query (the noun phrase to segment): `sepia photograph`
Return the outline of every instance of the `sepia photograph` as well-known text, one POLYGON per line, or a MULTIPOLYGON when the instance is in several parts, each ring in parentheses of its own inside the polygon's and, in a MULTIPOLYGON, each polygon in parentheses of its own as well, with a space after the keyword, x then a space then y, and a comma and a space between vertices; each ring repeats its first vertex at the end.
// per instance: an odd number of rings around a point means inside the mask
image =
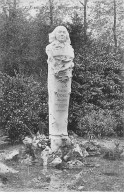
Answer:
POLYGON ((0 0, 0 192, 52 192, 93 192, 124 192, 124 0, 19 0, 0 0))

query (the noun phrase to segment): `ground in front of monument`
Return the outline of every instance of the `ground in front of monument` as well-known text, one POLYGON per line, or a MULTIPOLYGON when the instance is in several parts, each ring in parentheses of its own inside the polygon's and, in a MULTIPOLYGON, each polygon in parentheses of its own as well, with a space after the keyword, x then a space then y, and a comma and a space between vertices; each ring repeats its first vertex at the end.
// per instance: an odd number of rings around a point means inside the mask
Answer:
MULTIPOLYGON (((103 154, 101 155, 90 155, 85 157, 81 167, 77 167, 67 168, 59 166, 53 167, 48 167, 45 171, 40 160, 34 163, 23 163, 15 159, 6 161, 6 165, 18 171, 18 173, 14 174, 9 173, 5 176, 0 175, 0 191, 39 191, 61 191, 59 192, 68 191, 124 191, 124 171, 123 173, 124 165, 124 157, 122 152, 122 156, 118 159, 113 159, 115 160, 103 158, 103 154)), ((95 141, 110 147, 113 143, 114 139, 110 139, 105 139, 97 140, 95 141)), ((18 145, 13 147, 9 146, 4 147, 4 152, 8 152, 19 148, 23 145, 18 145)), ((78 142, 82 142, 84 143, 87 141, 82 138, 76 138, 78 142)), ((118 140, 123 147, 123 140, 118 140)), ((1 154, 3 151, 1 147, 1 154)))

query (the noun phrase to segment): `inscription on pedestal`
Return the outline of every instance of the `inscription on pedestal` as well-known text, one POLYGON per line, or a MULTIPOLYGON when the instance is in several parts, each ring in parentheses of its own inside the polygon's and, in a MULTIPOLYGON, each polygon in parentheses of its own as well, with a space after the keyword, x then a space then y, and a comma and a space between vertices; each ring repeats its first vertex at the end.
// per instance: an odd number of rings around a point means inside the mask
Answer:
MULTIPOLYGON (((68 100, 69 96, 67 92, 69 91, 65 89, 60 89, 62 88, 58 89, 58 91, 56 93, 56 99, 55 108, 56 112, 67 112, 68 110, 68 100)), ((61 87, 64 85, 60 86, 61 87)))
POLYGON ((69 96, 65 93, 61 94, 63 93, 59 94, 61 93, 57 93, 57 97, 61 98, 62 97, 67 97, 69 96))

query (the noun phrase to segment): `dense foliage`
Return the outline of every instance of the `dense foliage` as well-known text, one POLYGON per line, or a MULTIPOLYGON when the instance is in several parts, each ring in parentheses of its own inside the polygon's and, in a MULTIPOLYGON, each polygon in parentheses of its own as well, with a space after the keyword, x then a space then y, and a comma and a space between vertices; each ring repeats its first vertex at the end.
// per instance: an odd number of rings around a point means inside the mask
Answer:
POLYGON ((71 122, 70 127, 71 128, 73 127, 78 134, 83 135, 86 133, 91 132, 96 135, 122 135, 123 133, 124 122, 123 121, 124 115, 123 111, 124 107, 123 92, 123 78, 122 74, 123 70, 123 62, 121 50, 119 48, 115 51, 114 47, 108 44, 97 41, 92 39, 90 35, 87 36, 87 40, 83 40, 83 27, 81 28, 80 18, 74 18, 74 22, 69 26, 72 43, 75 50, 76 57, 75 58, 75 66, 73 75, 72 90, 71 98, 70 113, 69 117, 71 122), (75 30, 78 29, 78 31, 75 30))
POLYGON ((48 112, 47 75, 47 57, 45 52, 45 48, 48 43, 48 33, 52 31, 55 26, 62 24, 66 26, 70 34, 71 42, 75 52, 75 65, 73 73, 72 88, 69 111, 69 122, 68 129, 82 136, 92 134, 96 136, 100 136, 123 135, 124 127, 124 116, 123 81, 124 79, 122 73, 123 69, 122 52, 118 46, 117 48, 103 40, 93 38, 92 34, 87 33, 87 37, 84 38, 84 27, 81 17, 76 13, 74 13, 71 22, 64 22, 57 20, 51 27, 49 24, 42 9, 36 17, 31 20, 26 19, 24 10, 11 10, 12 15, 5 17, 4 12, 0 15, 2 23, 1 22, 0 41, 0 49, 1 53, 0 58, 0 94, 1 124, 3 132, 9 136, 13 142, 22 140, 24 136, 35 133, 39 130, 48 133, 48 112))
POLYGON ((3 84, 2 86, 3 92, 2 90, 3 94, 1 97, 1 105, 0 103, 1 109, 1 125, 6 135, 8 135, 12 142, 13 141, 21 141, 26 135, 30 135, 31 136, 37 132, 39 130, 43 131, 44 130, 49 128, 44 125, 47 125, 45 119, 46 121, 48 111, 47 110, 47 92, 45 88, 46 87, 43 87, 41 83, 36 82, 33 78, 34 77, 23 77, 22 75, 16 74, 16 76, 15 77, 11 77, 5 74, 1 74, 1 80, 3 84))

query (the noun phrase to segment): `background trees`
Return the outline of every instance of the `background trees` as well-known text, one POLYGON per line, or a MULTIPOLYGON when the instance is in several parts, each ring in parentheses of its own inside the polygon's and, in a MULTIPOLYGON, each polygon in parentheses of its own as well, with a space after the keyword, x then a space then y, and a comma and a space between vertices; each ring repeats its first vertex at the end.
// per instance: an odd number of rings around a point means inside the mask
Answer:
POLYGON ((82 0, 76 2, 72 0, 67 2, 55 0, 47 0, 35 7, 37 14, 33 17, 29 15, 33 7, 21 7, 20 1, 14 0, 10 1, 0 1, 2 8, 0 15, 0 68, 1 72, 0 77, 0 85, 1 119, 2 131, 7 133, 12 138, 16 134, 15 140, 21 140, 23 136, 29 132, 27 129, 34 133, 39 130, 39 122, 42 121, 46 127, 48 133, 48 116, 47 93, 47 57, 45 51, 46 46, 48 43, 48 34, 58 25, 62 25, 66 26, 70 34, 71 42, 75 52, 75 65, 73 73, 72 90, 69 112, 69 124, 68 129, 74 131, 80 135, 86 135, 90 132, 97 136, 112 135, 116 134, 123 135, 124 125, 124 116, 123 107, 124 103, 123 96, 123 84, 124 80, 123 67, 123 34, 124 28, 123 24, 124 16, 123 8, 124 4, 122 0, 100 1, 96 0, 90 1, 82 0))

